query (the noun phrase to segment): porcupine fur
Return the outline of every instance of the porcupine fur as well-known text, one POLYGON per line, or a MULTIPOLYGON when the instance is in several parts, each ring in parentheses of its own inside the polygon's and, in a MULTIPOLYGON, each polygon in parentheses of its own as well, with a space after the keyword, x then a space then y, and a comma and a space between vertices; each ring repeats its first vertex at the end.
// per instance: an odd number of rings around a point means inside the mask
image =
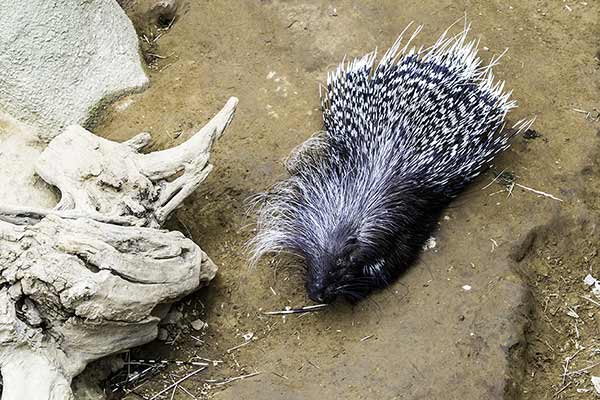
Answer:
MULTIPOLYGON (((400 37, 375 66, 375 52, 342 64, 332 73, 328 74, 326 90, 321 95, 325 131, 302 144, 288 164, 290 177, 259 197, 257 235, 253 241, 253 262, 266 253, 289 253, 297 256, 306 269, 306 288, 310 298, 318 302, 330 302, 338 296, 353 300, 362 299, 373 290, 390 284, 417 259, 426 241, 431 235, 442 212, 492 161, 495 156, 509 147, 509 140, 519 130, 503 130, 505 116, 516 104, 504 90, 504 82, 495 82, 492 70, 498 59, 484 66, 477 54, 477 41, 467 41, 468 26, 464 31, 450 38, 446 33, 429 49, 408 47, 419 31, 419 26, 402 49, 400 37)), ((521 129, 527 122, 519 122, 521 129)))

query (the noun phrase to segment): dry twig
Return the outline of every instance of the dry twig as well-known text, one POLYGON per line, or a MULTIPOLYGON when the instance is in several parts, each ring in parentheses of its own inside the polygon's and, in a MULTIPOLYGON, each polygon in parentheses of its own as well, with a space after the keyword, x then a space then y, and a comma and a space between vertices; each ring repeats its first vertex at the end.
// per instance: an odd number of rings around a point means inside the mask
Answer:
POLYGON ((164 389, 160 391, 151 397, 149 400, 153 400, 158 398, 161 395, 176 387, 183 382, 193 376, 201 372, 207 368, 208 367, 201 367, 180 379, 175 382, 164 389))

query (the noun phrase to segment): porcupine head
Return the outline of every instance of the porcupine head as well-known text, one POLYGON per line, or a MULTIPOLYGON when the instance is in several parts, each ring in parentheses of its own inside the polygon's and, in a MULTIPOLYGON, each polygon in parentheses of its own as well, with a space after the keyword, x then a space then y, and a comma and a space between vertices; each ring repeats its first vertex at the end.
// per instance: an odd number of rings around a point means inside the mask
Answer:
MULTIPOLYGON (((477 56, 477 43, 466 41, 468 26, 453 38, 445 34, 429 49, 401 48, 400 38, 376 66, 374 53, 341 65, 328 75, 327 86, 321 98, 324 118, 324 132, 301 145, 293 154, 287 166, 291 176, 260 197, 258 232, 254 242, 254 260, 266 253, 288 253, 294 255, 306 269, 306 289, 310 298, 318 302, 330 302, 340 295, 351 300, 362 299, 373 290, 390 284, 417 259, 424 244, 431 235, 442 211, 483 169, 489 166, 495 155, 508 148, 511 136, 529 127, 531 121, 520 121, 513 130, 502 130, 506 113, 516 105, 504 91, 504 82, 495 82, 491 70, 497 59, 484 66, 477 56)), ((412 41, 421 28, 417 28, 408 43, 412 41)))

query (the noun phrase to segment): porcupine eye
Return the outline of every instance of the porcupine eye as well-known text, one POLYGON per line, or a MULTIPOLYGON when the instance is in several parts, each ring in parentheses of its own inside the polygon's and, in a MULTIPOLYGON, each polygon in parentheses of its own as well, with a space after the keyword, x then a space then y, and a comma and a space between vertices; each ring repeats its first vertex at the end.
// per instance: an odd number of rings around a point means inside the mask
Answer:
POLYGON ((351 267, 357 263, 358 259, 358 258, 357 254, 358 250, 353 250, 353 252, 342 257, 339 257, 336 261, 336 267, 345 269, 351 267))
POLYGON ((342 268, 347 266, 348 264, 348 262, 343 258, 337 258, 336 263, 336 267, 340 267, 342 268))
POLYGON ((357 239, 351 237, 347 242, 339 257, 336 260, 336 267, 338 278, 344 279, 348 279, 355 275, 358 270, 358 265, 360 257, 360 248, 357 239))

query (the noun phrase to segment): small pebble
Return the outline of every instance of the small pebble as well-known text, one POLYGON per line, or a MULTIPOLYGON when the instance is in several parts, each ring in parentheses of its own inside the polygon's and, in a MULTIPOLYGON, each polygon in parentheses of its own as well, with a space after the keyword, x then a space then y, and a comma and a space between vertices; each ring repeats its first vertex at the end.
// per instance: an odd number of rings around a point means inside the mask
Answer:
POLYGON ((158 334, 157 338, 159 341, 163 341, 163 342, 167 340, 169 336, 169 334, 167 330, 163 328, 160 328, 158 332, 158 334))
POLYGON ((206 328, 209 325, 200 319, 198 319, 193 321, 190 324, 191 326, 194 330, 199 331, 206 328))

